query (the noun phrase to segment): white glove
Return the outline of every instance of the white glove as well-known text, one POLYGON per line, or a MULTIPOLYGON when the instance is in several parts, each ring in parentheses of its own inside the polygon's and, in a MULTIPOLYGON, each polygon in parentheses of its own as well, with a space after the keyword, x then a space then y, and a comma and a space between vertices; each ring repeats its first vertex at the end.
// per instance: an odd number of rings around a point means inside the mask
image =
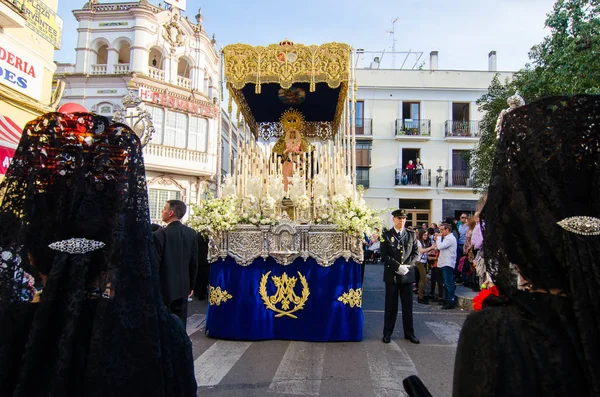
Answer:
POLYGON ((409 272, 410 266, 406 265, 400 265, 398 269, 395 272, 400 275, 403 276, 407 274, 409 272))

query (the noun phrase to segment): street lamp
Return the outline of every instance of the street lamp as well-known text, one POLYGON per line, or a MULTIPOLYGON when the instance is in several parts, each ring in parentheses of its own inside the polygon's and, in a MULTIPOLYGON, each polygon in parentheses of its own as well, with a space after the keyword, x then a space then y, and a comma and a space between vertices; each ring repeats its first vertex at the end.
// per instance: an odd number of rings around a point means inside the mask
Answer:
POLYGON ((123 106, 113 114, 113 121, 116 122, 128 125, 140 139, 143 148, 152 138, 152 137, 155 132, 151 114, 140 106, 142 102, 137 93, 137 87, 130 82, 127 87, 129 92, 121 100, 123 106))
POLYGON ((436 188, 438 188, 440 183, 441 182, 443 177, 442 176, 443 170, 441 166, 440 165, 436 171, 438 175, 436 177, 436 188))

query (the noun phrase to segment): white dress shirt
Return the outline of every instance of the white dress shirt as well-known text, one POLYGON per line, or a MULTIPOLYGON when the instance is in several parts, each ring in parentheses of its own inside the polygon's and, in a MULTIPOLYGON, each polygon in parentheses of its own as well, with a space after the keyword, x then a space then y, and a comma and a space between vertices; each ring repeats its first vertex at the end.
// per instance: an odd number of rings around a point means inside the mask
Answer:
POLYGON ((450 266, 453 268, 455 267, 457 255, 457 243, 456 238, 451 233, 444 237, 443 242, 441 235, 436 239, 437 249, 440 251, 438 259, 438 267, 443 267, 450 266))

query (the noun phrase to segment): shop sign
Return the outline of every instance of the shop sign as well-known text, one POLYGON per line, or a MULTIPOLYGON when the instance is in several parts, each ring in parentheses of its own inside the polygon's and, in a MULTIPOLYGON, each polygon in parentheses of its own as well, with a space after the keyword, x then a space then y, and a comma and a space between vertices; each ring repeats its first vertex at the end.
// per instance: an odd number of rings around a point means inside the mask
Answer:
POLYGON ((42 91, 43 68, 39 64, 35 63, 23 47, 12 43, 6 40, 0 34, 0 84, 20 92, 38 101, 41 101, 42 91))
POLYGON ((60 49, 62 34, 63 22, 61 18, 45 4, 40 0, 24 0, 26 19, 26 24, 29 27, 53 45, 56 50, 60 49))
POLYGON ((6 174, 6 172, 11 162, 14 155, 15 150, 1 146, 0 147, 0 174, 6 174))
POLYGON ((152 90, 140 87, 139 90, 139 97, 144 101, 154 103, 166 107, 201 116, 212 118, 216 118, 218 115, 218 110, 216 106, 205 104, 201 104, 183 99, 173 97, 165 93, 161 93, 153 91, 152 90))

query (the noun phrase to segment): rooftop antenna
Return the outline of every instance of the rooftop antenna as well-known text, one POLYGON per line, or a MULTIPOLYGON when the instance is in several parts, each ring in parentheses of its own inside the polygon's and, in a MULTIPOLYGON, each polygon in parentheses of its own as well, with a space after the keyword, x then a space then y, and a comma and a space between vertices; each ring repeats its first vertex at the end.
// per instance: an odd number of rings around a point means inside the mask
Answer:
POLYGON ((392 20, 392 29, 390 30, 386 30, 386 32, 390 34, 392 38, 392 69, 395 69, 395 64, 396 56, 395 51, 396 53, 396 45, 395 26, 398 21, 399 17, 396 17, 396 18, 392 20))

